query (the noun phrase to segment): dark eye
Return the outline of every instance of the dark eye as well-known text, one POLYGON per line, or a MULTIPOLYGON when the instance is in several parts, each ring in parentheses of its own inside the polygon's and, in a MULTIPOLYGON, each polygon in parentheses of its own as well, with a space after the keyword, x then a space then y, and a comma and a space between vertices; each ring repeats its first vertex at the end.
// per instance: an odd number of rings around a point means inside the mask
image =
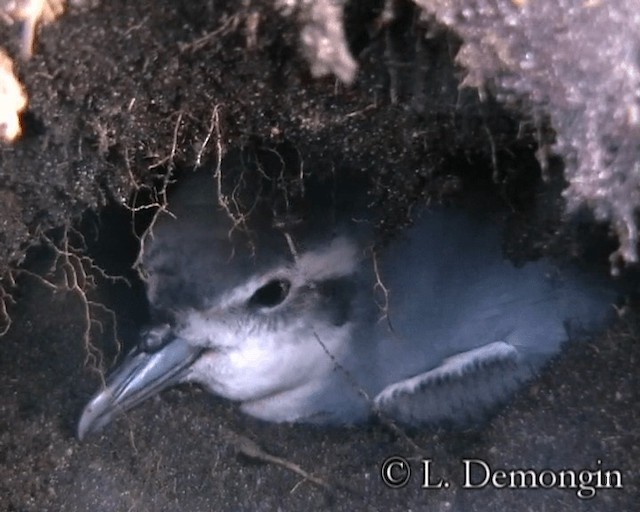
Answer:
POLYGON ((255 291, 249 300, 248 305, 252 307, 274 307, 282 303, 286 298, 289 292, 291 285, 289 281, 282 279, 275 279, 270 281, 255 291))

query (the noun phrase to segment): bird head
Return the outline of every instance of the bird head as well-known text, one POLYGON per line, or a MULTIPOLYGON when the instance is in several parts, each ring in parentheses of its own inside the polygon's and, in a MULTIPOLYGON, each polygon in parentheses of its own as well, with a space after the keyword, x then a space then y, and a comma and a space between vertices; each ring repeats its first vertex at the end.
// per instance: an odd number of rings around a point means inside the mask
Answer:
POLYGON ((316 240, 299 253, 288 234, 272 230, 268 235, 271 240, 254 251, 231 237, 217 211, 212 217, 196 215, 192 211, 163 221, 147 249, 145 260, 148 294, 151 305, 169 312, 170 323, 161 323, 144 332, 137 347, 128 354, 85 408, 78 426, 79 439, 110 422, 117 414, 132 408, 167 387, 183 382, 199 383, 215 394, 247 404, 254 414, 273 420, 295 420, 296 413, 281 407, 261 409, 262 404, 277 401, 279 396, 298 393, 302 389, 310 389, 330 377, 357 327, 359 315, 356 299, 364 251, 354 238, 343 234, 316 240), (182 238, 182 233, 188 233, 188 243, 182 238))

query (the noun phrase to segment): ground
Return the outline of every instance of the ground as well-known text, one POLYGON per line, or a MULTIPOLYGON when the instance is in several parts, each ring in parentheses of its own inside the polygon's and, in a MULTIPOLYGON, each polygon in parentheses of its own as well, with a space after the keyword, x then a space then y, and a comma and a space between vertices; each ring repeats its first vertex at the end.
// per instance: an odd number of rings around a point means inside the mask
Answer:
MULTIPOLYGON (((619 319, 611 329, 590 342, 574 344, 531 385, 482 429, 466 432, 424 430, 396 431, 384 425, 336 428, 265 424, 241 414, 233 404, 210 395, 191 385, 167 391, 81 443, 74 437, 78 417, 89 396, 99 387, 100 377, 88 369, 83 337, 85 327, 83 304, 75 294, 51 291, 35 277, 25 276, 20 283, 20 301, 10 310, 15 323, 0 345, 0 405, 2 409, 0 436, 0 502, 6 511, 105 511, 312 510, 437 510, 449 511, 520 510, 581 510, 606 511, 633 510, 640 490, 638 424, 640 412, 637 403, 640 319, 633 313, 619 319), (623 489, 600 489, 592 500, 578 500, 575 490, 462 490, 462 458, 479 458, 501 468, 618 469, 623 475, 623 489), (383 461, 394 454, 409 458, 414 469, 412 481, 403 489, 388 489, 379 475, 383 461), (423 458, 433 459, 434 475, 450 478, 452 487, 438 491, 421 489, 420 463, 423 458), (283 459, 322 480, 323 487, 264 457, 265 452, 283 459), (249 445, 244 438, 256 442, 262 454, 249 445)), ((123 287, 98 298, 115 309, 124 338, 134 338, 145 312, 140 292, 123 287)), ((95 336, 96 343, 113 335, 106 319, 103 337, 95 336)))
POLYGON ((508 407, 477 432, 395 430, 384 424, 337 430, 264 424, 241 415, 234 405, 189 386, 167 391, 81 444, 75 438, 75 425, 82 408, 116 355, 115 339, 132 344, 147 315, 142 284, 131 269, 136 251, 131 219, 137 208, 164 201, 163 185, 198 166, 214 168, 224 152, 240 146, 290 156, 286 165, 307 172, 363 172, 370 182, 365 195, 380 219, 380 234, 395 234, 424 199, 464 202, 480 189, 512 211, 504 250, 516 261, 547 255, 559 259, 594 252, 605 271, 616 242, 602 242, 605 228, 561 222, 566 182, 570 203, 588 205, 613 221, 623 247, 615 257, 633 259, 635 190, 637 156, 636 99, 638 17, 631 0, 607 2, 556 1, 557 17, 546 2, 419 1, 424 13, 407 2, 349 2, 346 11, 346 40, 358 66, 356 77, 343 52, 323 64, 299 34, 323 34, 323 18, 316 19, 303 1, 290 11, 275 9, 271 2, 112 2, 70 2, 66 14, 38 31, 32 58, 20 60, 20 26, 3 27, 0 38, 30 101, 21 118, 24 134, 16 143, 0 145, 0 333, 0 510, 296 510, 300 509, 481 510, 631 510, 639 493, 638 404, 640 309, 632 300, 608 332, 572 346, 508 407), (592 500, 579 500, 574 491, 460 490, 461 458, 477 457, 504 468, 599 468, 621 470, 624 489, 600 490, 592 500), (387 489, 380 478, 381 463, 392 454, 410 458, 415 476, 403 490, 387 489), (418 470, 424 457, 454 484, 441 492, 421 489, 418 470), (591 22, 599 24, 601 46, 591 43, 591 22), (321 480, 322 486, 292 470, 292 463, 321 480), (126 276, 131 286, 105 278, 102 273, 126 276), (339 75, 316 76, 311 72, 332 71, 339 75), (266 453, 289 462, 285 468, 266 453))

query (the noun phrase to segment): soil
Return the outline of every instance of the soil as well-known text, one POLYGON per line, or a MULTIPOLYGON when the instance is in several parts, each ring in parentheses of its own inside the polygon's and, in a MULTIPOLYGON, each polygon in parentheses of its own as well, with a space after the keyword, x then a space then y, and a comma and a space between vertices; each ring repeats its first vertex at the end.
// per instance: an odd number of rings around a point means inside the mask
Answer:
MULTIPOLYGON (((10 310, 14 323, 0 345, 0 509, 8 511, 75 511, 344 510, 397 510, 474 511, 497 510, 576 510, 611 511, 634 510, 640 490, 638 425, 640 409, 637 399, 640 319, 635 312, 627 314, 594 340, 572 344, 542 375, 482 428, 463 432, 427 429, 395 430, 383 424, 338 428, 267 424, 241 414, 235 405, 204 392, 196 386, 182 386, 162 393, 81 443, 75 437, 75 426, 84 404, 100 385, 100 378, 87 354, 84 338, 86 323, 83 302, 75 292, 52 291, 36 277, 25 275, 20 280, 19 302, 10 310), (599 489, 592 499, 578 499, 575 489, 508 490, 488 487, 482 490, 463 489, 463 459, 482 459, 496 468, 521 469, 620 470, 623 480, 621 489, 599 489), (412 477, 404 489, 390 489, 381 480, 381 465, 390 456, 405 456, 413 469, 412 477), (439 490, 423 489, 422 459, 432 459, 432 482, 441 477, 450 480, 451 487, 439 490), (268 458, 274 455, 322 480, 322 486, 268 458)), ((145 302, 139 289, 104 283, 91 298, 115 310, 123 342, 133 342, 145 316, 145 302)), ((92 343, 114 354, 112 319, 94 312, 104 323, 94 325, 92 343)))
MULTIPOLYGON (((196 167, 215 166, 219 157, 234 147, 301 156, 294 164, 309 173, 359 171, 368 177, 367 201, 380 215, 380 233, 396 233, 409 219, 415 203, 441 200, 458 201, 486 188, 512 212, 505 250, 518 262, 545 254, 562 259, 589 251, 574 223, 562 223, 563 161, 552 157, 544 174, 536 157, 554 135, 550 125, 529 111, 479 98, 477 89, 458 89, 464 75, 453 60, 461 38, 441 25, 421 26, 414 10, 403 3, 389 31, 377 26, 383 2, 358 3, 348 13, 349 43, 360 64, 357 82, 348 87, 331 77, 314 78, 300 48, 300 20, 277 11, 270 2, 86 2, 39 31, 33 58, 15 63, 29 96, 29 109, 23 116, 24 136, 17 144, 0 146, 0 303, 9 309, 0 318, 0 379, 0 511, 416 510, 451 511, 519 510, 633 510, 640 496, 639 365, 640 308, 633 301, 610 329, 595 339, 571 345, 536 381, 480 429, 464 432, 429 429, 395 429, 383 424, 336 428, 265 424, 241 414, 235 405, 188 385, 166 391, 80 444, 74 436, 78 415, 119 352, 134 342, 148 315, 142 285, 131 268, 137 247, 131 234, 132 208, 164 202, 164 185, 196 167), (622 489, 600 489, 592 499, 579 499, 575 489, 461 489, 464 459, 479 458, 500 469, 618 470, 622 476, 622 489), (398 455, 407 458, 414 472, 403 489, 391 489, 380 479, 383 460, 398 455), (422 489, 422 459, 433 460, 433 476, 450 480, 449 489, 422 489), (297 466, 321 481, 296 472, 297 466), (124 276, 130 284, 107 276, 124 276)), ((606 266, 610 249, 589 223, 585 239, 594 241, 600 264, 606 266)), ((10 55, 19 55, 17 26, 0 32, 0 42, 10 55)))

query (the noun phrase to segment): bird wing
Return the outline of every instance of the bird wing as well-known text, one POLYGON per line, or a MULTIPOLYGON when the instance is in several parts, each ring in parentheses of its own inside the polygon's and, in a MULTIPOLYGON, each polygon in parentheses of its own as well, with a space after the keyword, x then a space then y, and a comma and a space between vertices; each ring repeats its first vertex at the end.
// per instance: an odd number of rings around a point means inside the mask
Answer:
POLYGON ((392 384, 383 389, 375 398, 375 406, 383 416, 409 424, 435 424, 452 423, 457 426, 463 426, 479 421, 495 406, 507 400, 518 388, 522 383, 534 374, 534 367, 523 359, 514 346, 503 341, 497 341, 447 358, 438 366, 431 370, 392 384))

